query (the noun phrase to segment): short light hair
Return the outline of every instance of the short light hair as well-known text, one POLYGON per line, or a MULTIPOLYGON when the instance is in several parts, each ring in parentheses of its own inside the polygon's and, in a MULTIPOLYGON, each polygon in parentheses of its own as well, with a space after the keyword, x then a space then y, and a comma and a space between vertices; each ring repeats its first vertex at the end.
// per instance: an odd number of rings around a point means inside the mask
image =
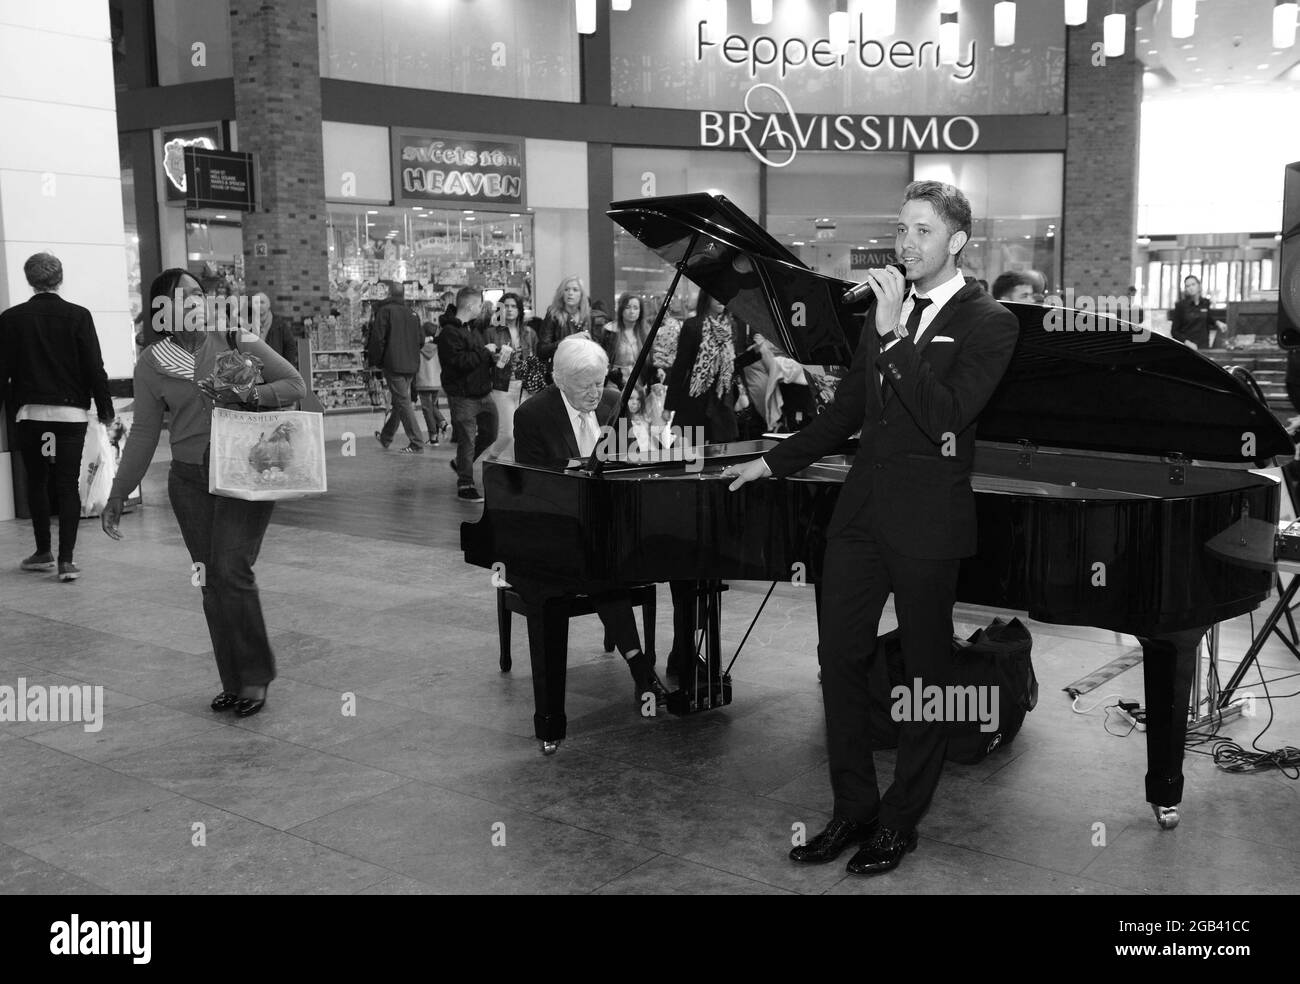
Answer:
POLYGON ((24 273, 28 283, 35 291, 56 291, 63 281, 63 268, 60 260, 51 253, 42 252, 29 256, 24 265, 24 273))
POLYGON ((455 296, 455 303, 458 309, 464 307, 469 300, 476 297, 482 297, 482 290, 472 286, 464 286, 459 289, 455 296))
POLYGON ((577 375, 585 370, 599 368, 604 372, 608 372, 608 357, 603 347, 590 339, 572 336, 562 340, 557 347, 554 356, 552 374, 557 383, 574 379, 577 375))
MULTIPOLYGON (((904 202, 919 200, 928 202, 945 225, 950 236, 958 232, 965 232, 968 242, 972 233, 972 209, 969 201, 962 191, 951 184, 930 180, 912 181, 904 191, 904 202)), ((955 255, 955 262, 960 265, 965 246, 955 255)))

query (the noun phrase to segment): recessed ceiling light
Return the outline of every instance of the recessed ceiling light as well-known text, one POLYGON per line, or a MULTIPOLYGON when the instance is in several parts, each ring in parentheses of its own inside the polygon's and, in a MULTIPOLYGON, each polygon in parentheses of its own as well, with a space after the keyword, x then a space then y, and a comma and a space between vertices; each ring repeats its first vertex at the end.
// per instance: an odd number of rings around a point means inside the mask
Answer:
POLYGON ((1270 67, 1268 63, 1266 63, 1257 65, 1257 69, 1262 70, 1266 70, 1270 67))
POLYGON ((223 220, 229 217, 225 214, 217 214, 213 217, 218 220, 223 220))
POLYGON ((792 245, 797 246, 803 246, 805 242, 798 240, 794 240, 792 244, 792 245))
POLYGON ((463 214, 470 215, 474 214, 474 210, 466 209, 464 211, 463 209, 463 214))
MULTIPOLYGON (((510 216, 512 218, 517 218, 521 217, 521 213, 511 213, 510 216)), ((621 231, 625 231, 627 230, 623 230, 621 231)))
POLYGON ((1156 50, 1148 50, 1147 54, 1150 56, 1154 56, 1158 55, 1158 51, 1156 50))
POLYGON ((1198 61, 1198 56, 1188 56, 1186 59, 1187 62, 1194 62, 1198 61))
POLYGON ((379 214, 377 210, 367 210, 366 214, 369 215, 375 215, 379 214))
POLYGON ((1195 47, 1193 42, 1189 42, 1179 46, 1184 50, 1189 50, 1195 47))
POLYGON ((869 242, 871 244, 877 244, 879 240, 875 239, 870 239, 869 242))

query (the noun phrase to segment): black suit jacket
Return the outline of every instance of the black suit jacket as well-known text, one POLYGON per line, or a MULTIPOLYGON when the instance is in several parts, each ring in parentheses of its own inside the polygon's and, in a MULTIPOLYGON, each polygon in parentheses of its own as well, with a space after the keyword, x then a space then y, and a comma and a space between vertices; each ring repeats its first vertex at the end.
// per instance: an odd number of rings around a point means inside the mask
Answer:
POLYGON ((68 302, 55 293, 44 291, 0 314, 0 403, 12 403, 11 414, 26 403, 87 409, 93 399, 97 417, 111 420, 115 415, 96 329, 90 310, 68 302))
POLYGON ((1003 376, 1018 340, 1018 322, 1014 314, 976 287, 967 284, 938 313, 917 347, 912 338, 901 340, 882 353, 874 322, 874 305, 867 311, 864 331, 848 375, 841 381, 832 405, 804 430, 784 441, 764 458, 775 476, 784 477, 829 454, 861 428, 860 447, 841 494, 827 535, 833 535, 868 505, 880 519, 878 527, 890 547, 905 556, 921 559, 958 559, 976 551, 975 498, 969 481, 974 459, 975 421, 1003 376), (877 382, 877 371, 885 376, 883 405, 877 382))
MULTIPOLYGON (((563 467, 569 459, 580 457, 577 440, 559 389, 553 384, 520 404, 514 415, 514 460, 521 464, 549 467, 563 467)), ((619 403, 619 391, 606 387, 596 412, 598 424, 603 426, 619 403)))

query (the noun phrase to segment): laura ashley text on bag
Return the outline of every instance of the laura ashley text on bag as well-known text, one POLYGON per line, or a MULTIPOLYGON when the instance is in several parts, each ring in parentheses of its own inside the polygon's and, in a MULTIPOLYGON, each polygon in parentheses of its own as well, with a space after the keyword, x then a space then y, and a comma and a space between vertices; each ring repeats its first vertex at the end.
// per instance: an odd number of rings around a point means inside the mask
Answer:
POLYGON ((227 497, 259 501, 297 498, 327 492, 322 414, 300 411, 249 412, 215 408, 212 415, 209 479, 209 492, 227 497))

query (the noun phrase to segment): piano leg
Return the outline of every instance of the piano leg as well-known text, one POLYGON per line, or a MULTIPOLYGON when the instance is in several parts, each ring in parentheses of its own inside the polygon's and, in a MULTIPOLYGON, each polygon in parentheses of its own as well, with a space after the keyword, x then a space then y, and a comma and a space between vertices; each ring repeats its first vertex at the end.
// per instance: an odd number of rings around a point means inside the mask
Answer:
POLYGON ((1167 634, 1138 638, 1144 651, 1143 667, 1147 709, 1147 747, 1148 769, 1145 781, 1147 798, 1161 827, 1170 829, 1178 824, 1177 808, 1182 799, 1183 783, 1182 765, 1189 712, 1190 693, 1197 663, 1197 647, 1209 627, 1201 627, 1167 634))
POLYGON ((553 754, 566 735, 567 722, 564 709, 567 662, 568 621, 568 598, 554 597, 541 602, 539 613, 529 615, 527 620, 535 704, 534 724, 536 737, 541 741, 544 754, 553 754))

